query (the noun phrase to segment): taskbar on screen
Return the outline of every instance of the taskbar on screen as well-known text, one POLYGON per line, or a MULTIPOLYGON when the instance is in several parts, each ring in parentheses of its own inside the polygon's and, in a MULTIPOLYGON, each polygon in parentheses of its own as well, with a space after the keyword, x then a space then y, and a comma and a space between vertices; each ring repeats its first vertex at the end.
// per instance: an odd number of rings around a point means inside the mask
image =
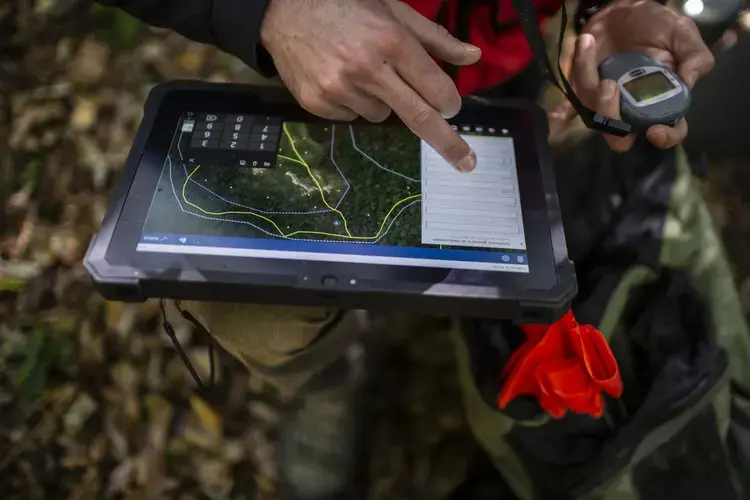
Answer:
POLYGON ((526 252, 520 251, 494 251, 466 250, 343 243, 313 242, 294 240, 235 237, 182 235, 149 233, 143 235, 135 250, 142 252, 242 257, 286 259, 309 261, 334 262, 388 265, 528 273, 529 269, 526 252))

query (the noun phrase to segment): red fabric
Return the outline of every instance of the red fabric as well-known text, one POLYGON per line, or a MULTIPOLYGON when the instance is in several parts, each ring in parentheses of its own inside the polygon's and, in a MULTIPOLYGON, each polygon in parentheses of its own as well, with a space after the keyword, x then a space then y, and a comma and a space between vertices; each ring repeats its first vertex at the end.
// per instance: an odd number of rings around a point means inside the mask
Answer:
MULTIPOLYGON (((481 48, 483 52, 482 59, 475 65, 460 69, 456 82, 459 92, 464 96, 499 84, 523 70, 532 61, 532 54, 517 22, 517 17, 511 1, 499 1, 498 20, 500 24, 516 23, 515 26, 505 28, 501 34, 495 34, 491 18, 491 6, 483 5, 474 7, 470 17, 470 37, 467 41, 481 48)), ((402 0, 429 19, 435 20, 443 0, 402 0)), ((534 0, 540 23, 544 23, 549 17, 549 13, 557 12, 562 4, 562 0, 534 0)), ((449 20, 453 22, 458 4, 462 0, 449 0, 449 20)), ((455 26, 449 24, 448 29, 454 30, 455 26)))
POLYGON ((521 326, 528 340, 516 350, 501 374, 506 379, 498 398, 498 405, 502 410, 516 397, 523 394, 536 396, 542 408, 555 418, 562 418, 568 410, 601 418, 604 407, 602 391, 614 398, 621 397, 623 387, 617 363, 604 336, 591 325, 579 325, 571 311, 552 326, 528 325, 521 326))

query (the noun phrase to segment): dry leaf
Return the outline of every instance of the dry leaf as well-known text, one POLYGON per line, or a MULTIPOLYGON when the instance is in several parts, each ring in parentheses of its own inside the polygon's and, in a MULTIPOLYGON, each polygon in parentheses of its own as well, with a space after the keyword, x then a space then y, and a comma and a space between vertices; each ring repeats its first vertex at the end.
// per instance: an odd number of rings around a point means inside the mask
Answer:
POLYGON ((75 400, 63 418, 64 425, 67 433, 74 435, 78 433, 86 421, 96 410, 98 406, 95 400, 86 393, 79 393, 75 400))
POLYGON ((165 399, 157 395, 152 394, 147 396, 145 405, 149 414, 149 423, 148 446, 159 452, 163 451, 166 444, 167 436, 167 432, 174 413, 172 405, 165 399))
POLYGON ((268 494, 275 494, 275 487, 273 482, 268 478, 262 475, 258 474, 254 474, 254 478, 256 483, 260 489, 264 492, 268 494))
POLYGON ((186 422, 182 435, 187 442, 194 446, 213 452, 218 452, 222 442, 222 423, 220 415, 204 401, 199 397, 195 395, 191 395, 189 400, 191 408, 191 411, 186 422))
POLYGON ((86 364, 98 364, 104 362, 104 349, 103 336, 97 334, 92 331, 91 321, 86 320, 80 327, 78 334, 78 344, 79 348, 80 362, 86 364))
POLYGON ((201 486, 202 492, 208 497, 212 499, 223 499, 228 497, 232 489, 234 482, 230 466, 226 461, 207 458, 202 458, 196 457, 193 461, 197 474, 197 478, 201 486))
POLYGON ((96 122, 98 111, 98 104, 92 99, 83 97, 78 99, 71 115, 70 121, 73 129, 79 132, 84 132, 90 129, 96 122))
POLYGON ((107 46, 92 40, 86 40, 80 47, 70 68, 69 75, 71 81, 87 85, 92 85, 100 81, 107 70, 110 52, 107 46))
POLYGON ((205 401, 196 395, 192 395, 190 398, 190 405, 193 411, 193 414, 196 415, 203 426, 211 435, 214 439, 219 440, 222 434, 222 427, 221 418, 214 409, 209 406, 205 401))
POLYGON ((119 461, 123 461, 128 455, 128 441, 126 436, 120 426, 117 409, 109 409, 105 415, 104 424, 104 428, 105 434, 110 443, 113 457, 119 461))
POLYGON ((127 488, 132 479, 134 472, 134 461, 129 458, 119 464, 110 474, 108 482, 107 491, 108 497, 113 497, 119 493, 123 493, 127 488))
POLYGON ((280 418, 280 412, 268 404, 260 400, 248 402, 248 410, 250 415, 257 420, 258 420, 267 426, 275 426, 278 422, 280 418))

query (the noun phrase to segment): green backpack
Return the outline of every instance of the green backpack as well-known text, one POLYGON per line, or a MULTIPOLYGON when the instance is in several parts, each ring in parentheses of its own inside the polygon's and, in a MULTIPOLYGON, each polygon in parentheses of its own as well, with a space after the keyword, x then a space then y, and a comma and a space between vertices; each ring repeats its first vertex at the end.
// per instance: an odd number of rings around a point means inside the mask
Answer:
POLYGON ((524 340, 519 328, 506 322, 464 319, 456 329, 459 369, 467 413, 473 432, 516 495, 523 499, 714 499, 727 500, 746 498, 750 479, 750 335, 724 251, 683 150, 660 151, 641 141, 627 154, 611 154, 599 137, 593 137, 588 143, 557 159, 561 203, 569 250, 576 265, 580 292, 572 308, 579 322, 595 325, 607 338, 618 362, 625 389, 620 400, 608 400, 604 419, 569 413, 560 420, 551 419, 532 398, 517 398, 502 412, 495 401, 503 381, 499 376, 512 351, 524 340))

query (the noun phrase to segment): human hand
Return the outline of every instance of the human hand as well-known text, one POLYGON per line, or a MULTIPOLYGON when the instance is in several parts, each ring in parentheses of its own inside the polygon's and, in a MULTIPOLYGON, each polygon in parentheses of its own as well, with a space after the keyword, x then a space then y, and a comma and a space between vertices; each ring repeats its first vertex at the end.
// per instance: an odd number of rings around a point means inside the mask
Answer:
POLYGON ((271 0, 261 27, 261 41, 272 57, 281 78, 303 107, 312 113, 333 120, 352 120, 359 116, 374 122, 384 121, 393 110, 412 131, 428 143, 459 171, 470 171, 476 167, 476 156, 469 146, 449 125, 444 117, 454 117, 461 109, 461 98, 452 80, 438 65, 431 56, 456 65, 471 65, 481 58, 481 49, 457 40, 442 27, 430 21, 399 0, 271 0))
MULTIPOLYGON (((586 106, 606 116, 620 119, 620 89, 613 80, 599 80, 598 65, 610 55, 628 51, 642 51, 669 67, 692 89, 697 80, 711 71, 714 65, 714 57, 703 41, 695 23, 687 17, 652 0, 618 0, 596 14, 586 25, 582 34, 577 38, 572 70, 572 83, 577 95, 586 106)), ((650 142, 659 148, 668 149, 680 144, 685 138, 688 130, 684 117, 673 127, 658 125, 650 127, 646 133, 650 142)), ((605 135, 606 141, 613 150, 621 152, 630 149, 636 137, 632 134, 626 137, 605 135)), ((565 108, 554 113, 558 116, 563 113, 570 119, 575 118, 575 112, 567 102, 565 108)))

